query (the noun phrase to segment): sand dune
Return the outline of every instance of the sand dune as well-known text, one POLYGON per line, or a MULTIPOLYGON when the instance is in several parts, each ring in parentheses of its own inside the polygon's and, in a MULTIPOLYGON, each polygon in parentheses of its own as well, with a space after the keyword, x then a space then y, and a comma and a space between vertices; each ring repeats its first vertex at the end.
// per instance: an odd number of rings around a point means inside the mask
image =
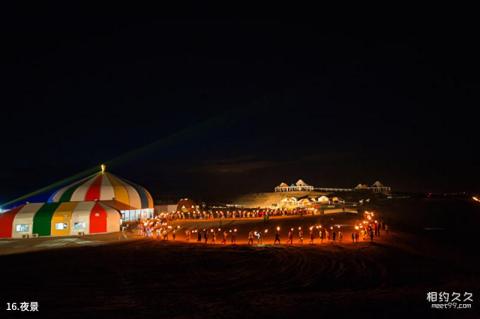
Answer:
MULTIPOLYGON (((39 301, 42 314, 50 318, 89 317, 94 313, 101 318, 239 318, 297 318, 309 316, 322 317, 347 318, 428 318, 432 317, 459 318, 478 318, 478 310, 475 303, 473 309, 452 311, 432 310, 425 298, 428 291, 469 291, 478 296, 480 284, 480 263, 477 256, 463 254, 420 234, 394 231, 373 242, 350 243, 347 236, 342 244, 259 246, 235 245, 212 245, 144 239, 137 239, 76 247, 50 249, 26 253, 0 256, 1 268, 9 274, 2 281, 2 300, 17 301, 39 301)), ((330 223, 346 223, 357 216, 332 216, 274 220, 268 226, 280 225, 284 231, 288 226, 309 225, 315 222, 330 223)), ((264 227, 263 221, 244 221, 237 226, 243 243, 248 229, 264 227)))

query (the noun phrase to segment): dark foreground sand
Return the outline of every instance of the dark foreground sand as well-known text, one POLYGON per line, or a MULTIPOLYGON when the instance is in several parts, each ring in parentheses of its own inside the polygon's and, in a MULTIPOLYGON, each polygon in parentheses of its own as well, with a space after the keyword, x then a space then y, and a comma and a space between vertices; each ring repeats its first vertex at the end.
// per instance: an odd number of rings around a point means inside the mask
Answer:
MULTIPOLYGON (((145 239, 128 240, 95 246, 54 249, 0 256, 0 263, 2 271, 1 302, 39 301, 41 317, 58 318, 76 317, 89 318, 299 318, 421 318, 425 317, 466 318, 479 318, 478 301, 480 282, 480 264, 475 253, 468 255, 417 234, 394 232, 374 243, 364 242, 353 245, 347 239, 341 244, 248 247, 244 245, 230 246, 176 243, 145 239), (426 299, 427 291, 465 291, 474 293, 473 310, 432 310, 426 299)), ((1 317, 18 317, 1 309, 1 317)), ((299 221, 289 221, 296 226, 299 221)))

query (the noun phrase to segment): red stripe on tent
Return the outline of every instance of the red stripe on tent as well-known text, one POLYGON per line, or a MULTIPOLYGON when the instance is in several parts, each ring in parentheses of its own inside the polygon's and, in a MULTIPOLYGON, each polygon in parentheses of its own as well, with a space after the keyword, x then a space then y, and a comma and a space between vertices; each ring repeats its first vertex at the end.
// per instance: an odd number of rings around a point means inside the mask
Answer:
POLYGON ((16 215, 20 209, 24 207, 24 205, 22 205, 4 213, 0 214, 0 238, 11 238, 12 236, 13 226, 13 222, 16 215))
POLYGON ((85 201, 92 201, 99 200, 100 198, 100 193, 103 175, 99 175, 90 186, 85 196, 85 201))
POLYGON ((107 213, 105 209, 98 203, 95 203, 95 204, 90 213, 90 233, 99 233, 106 232, 107 230, 107 213))

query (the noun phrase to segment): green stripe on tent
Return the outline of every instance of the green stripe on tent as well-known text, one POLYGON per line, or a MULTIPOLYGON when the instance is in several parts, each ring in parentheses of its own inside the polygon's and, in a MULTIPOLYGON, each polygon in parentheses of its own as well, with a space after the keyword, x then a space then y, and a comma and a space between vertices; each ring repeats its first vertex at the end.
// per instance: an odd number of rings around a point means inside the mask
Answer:
POLYGON ((74 192, 80 185, 80 183, 84 181, 84 179, 81 180, 75 183, 64 192, 61 196, 59 200, 59 202, 66 202, 70 201, 72 196, 74 192))
POLYGON ((51 236, 51 220, 54 213, 60 204, 61 203, 45 203, 36 213, 34 217, 33 224, 33 231, 31 232, 38 234, 38 236, 51 236))

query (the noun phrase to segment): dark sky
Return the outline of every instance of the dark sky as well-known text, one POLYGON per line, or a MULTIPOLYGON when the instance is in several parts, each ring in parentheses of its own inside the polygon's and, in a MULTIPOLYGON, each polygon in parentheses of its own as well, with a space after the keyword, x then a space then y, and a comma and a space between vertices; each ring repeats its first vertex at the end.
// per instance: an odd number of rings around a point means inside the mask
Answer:
POLYGON ((51 9, 37 12, 7 11, 1 22, 2 60, 1 129, 0 202, 4 202, 105 162, 109 162, 109 170, 145 186, 158 198, 171 196, 216 197, 252 191, 267 191, 283 181, 290 183, 300 178, 318 186, 353 186, 361 182, 370 184, 378 179, 400 191, 476 191, 479 187, 479 160, 474 154, 478 146, 479 62, 478 29, 447 21, 417 24, 380 22, 365 26, 361 23, 328 23, 312 17, 281 18, 215 17, 168 17, 151 13, 93 13, 88 10, 72 10, 61 14, 51 9), (121 157, 126 153, 152 143, 153 145, 121 157))

